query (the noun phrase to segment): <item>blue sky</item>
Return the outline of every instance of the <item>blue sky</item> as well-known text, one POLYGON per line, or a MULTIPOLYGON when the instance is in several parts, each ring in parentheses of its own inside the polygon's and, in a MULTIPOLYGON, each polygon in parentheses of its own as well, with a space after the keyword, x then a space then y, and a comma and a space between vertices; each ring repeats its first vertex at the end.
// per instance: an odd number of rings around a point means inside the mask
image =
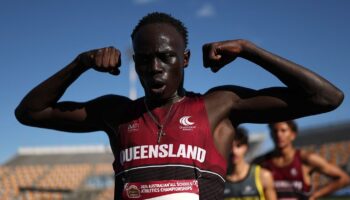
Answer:
MULTIPOLYGON (((221 0, 211 1, 189 0, 168 1, 154 0, 112 1, 31 0, 1 0, 0 5, 0 56, 1 60, 0 75, 1 94, 0 99, 0 164, 15 154, 18 147, 25 146, 72 145, 87 144, 109 144, 106 135, 101 132, 86 134, 73 134, 22 126, 14 118, 13 112, 18 103, 29 90, 69 63, 80 53, 88 50, 112 45, 121 50, 123 63, 121 75, 117 77, 90 70, 81 76, 66 92, 62 100, 84 101, 108 93, 128 95, 129 82, 127 50, 130 46, 130 33, 140 18, 149 12, 160 11, 169 13, 183 21, 189 30, 189 48, 192 54, 189 66, 186 70, 185 88, 198 92, 204 92, 211 87, 224 84, 234 84, 257 89, 272 86, 282 85, 278 80, 257 66, 242 59, 235 61, 216 74, 202 67, 201 46, 208 42, 241 38, 247 39, 268 50, 307 67, 320 74, 343 90, 346 96, 350 94, 349 66, 350 51, 348 47, 350 43, 349 35, 350 1, 343 0, 333 1, 265 1, 255 0, 241 1, 221 0)), ((350 120, 349 109, 350 101, 347 97, 343 104, 335 111, 326 114, 298 119, 301 128, 350 120)), ((266 125, 245 125, 251 132, 266 132, 266 125)), ((138 95, 143 95, 143 91, 138 83, 137 89, 138 95)))

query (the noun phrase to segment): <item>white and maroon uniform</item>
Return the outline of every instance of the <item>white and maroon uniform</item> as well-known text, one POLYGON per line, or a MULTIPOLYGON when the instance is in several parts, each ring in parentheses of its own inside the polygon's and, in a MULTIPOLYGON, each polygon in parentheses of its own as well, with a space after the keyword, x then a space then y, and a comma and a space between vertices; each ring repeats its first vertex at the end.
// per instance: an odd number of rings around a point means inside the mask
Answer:
MULTIPOLYGON (((125 123, 120 125, 118 132, 118 145, 114 164, 114 168, 116 175, 116 188, 115 199, 150 199, 155 200, 184 199, 188 200, 197 199, 223 199, 224 177, 226 173, 226 161, 218 152, 215 147, 213 140, 203 97, 199 95, 189 94, 183 100, 174 104, 169 114, 169 118, 163 129, 166 135, 162 136, 158 144, 158 130, 156 124, 148 114, 144 104, 143 99, 139 99, 132 103, 132 111, 126 117, 132 119, 125 123)), ((157 108, 151 111, 159 119, 161 124, 166 117, 168 109, 157 108)))
POLYGON ((270 155, 267 156, 267 158, 261 165, 265 168, 271 171, 274 179, 275 187, 277 194, 279 200, 307 200, 311 190, 311 186, 305 182, 303 175, 302 168, 302 160, 300 154, 300 150, 296 150, 293 160, 289 165, 282 167, 276 166, 273 162, 271 158, 268 158, 270 155))

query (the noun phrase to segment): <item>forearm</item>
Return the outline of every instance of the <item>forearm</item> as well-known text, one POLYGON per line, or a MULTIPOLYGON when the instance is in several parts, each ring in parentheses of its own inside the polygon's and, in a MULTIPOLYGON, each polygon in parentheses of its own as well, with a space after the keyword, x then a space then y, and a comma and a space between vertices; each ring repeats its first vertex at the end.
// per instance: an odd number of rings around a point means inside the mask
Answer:
POLYGON ((55 104, 59 100, 66 90, 81 74, 85 72, 88 68, 81 65, 77 62, 77 58, 74 61, 62 69, 46 80, 41 83, 29 92, 23 99, 19 105, 16 110, 16 114, 24 112, 31 112, 40 111, 55 104))
POLYGON ((313 192, 312 197, 315 199, 326 196, 334 192, 343 187, 348 183, 347 181, 342 179, 337 179, 339 180, 332 181, 327 184, 323 187, 313 192))
POLYGON ((343 94, 340 90, 330 83, 325 79, 309 70, 303 67, 288 60, 273 54, 247 41, 242 40, 242 50, 241 57, 242 57, 260 66, 274 75, 280 80, 288 87, 299 93, 314 103, 325 105, 334 106, 338 106, 342 102, 343 98, 343 94))
POLYGON ((265 199, 270 200, 276 200, 277 198, 276 193, 274 189, 270 189, 264 192, 265 193, 264 197, 265 195, 265 199))

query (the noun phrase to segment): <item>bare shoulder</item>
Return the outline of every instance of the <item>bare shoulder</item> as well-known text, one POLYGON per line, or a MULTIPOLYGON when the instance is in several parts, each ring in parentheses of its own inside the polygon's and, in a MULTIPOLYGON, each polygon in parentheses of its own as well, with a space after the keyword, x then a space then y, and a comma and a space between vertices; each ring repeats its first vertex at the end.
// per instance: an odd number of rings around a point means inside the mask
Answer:
POLYGON ((313 152, 309 150, 304 149, 300 149, 298 150, 300 153, 300 155, 302 159, 306 159, 307 158, 312 154, 313 154, 313 152))
POLYGON ((108 95, 100 96, 85 103, 87 107, 99 109, 103 109, 100 111, 112 111, 115 109, 120 109, 129 104, 133 101, 128 98, 123 96, 116 95, 110 94, 108 95))
POLYGON ((311 169, 318 169, 323 167, 329 164, 327 160, 316 153, 310 151, 304 150, 300 150, 300 154, 303 164, 310 168, 311 169))
POLYGON ((228 85, 224 85, 226 86, 221 86, 213 88, 208 91, 204 94, 204 97, 207 109, 209 115, 211 115, 213 119, 218 119, 220 121, 225 118, 230 118, 231 121, 236 124, 239 124, 238 120, 239 118, 235 111, 239 110, 239 106, 242 99, 247 98, 252 95, 252 90, 238 86, 228 85), (230 117, 234 115, 236 117, 230 117))
POLYGON ((299 152, 300 152, 300 156, 303 162, 308 164, 309 162, 315 160, 313 159, 317 159, 322 158, 319 155, 311 151, 303 149, 300 149, 299 152))
POLYGON ((271 182, 273 181, 273 177, 271 172, 269 170, 262 168, 261 167, 260 174, 260 180, 264 183, 271 182))
POLYGON ((261 169, 260 174, 260 178, 263 180, 269 180, 273 179, 272 174, 269 170, 262 168, 261 169))
POLYGON ((118 119, 125 114, 126 110, 132 105, 133 101, 126 97, 117 95, 110 94, 108 95, 101 96, 99 97, 94 99, 87 102, 85 107, 87 114, 92 114, 105 119, 105 120, 112 119, 118 119))
POLYGON ((272 173, 268 170, 263 168, 261 168, 260 172, 259 177, 264 188, 269 188, 273 187, 274 180, 273 177, 272 173))

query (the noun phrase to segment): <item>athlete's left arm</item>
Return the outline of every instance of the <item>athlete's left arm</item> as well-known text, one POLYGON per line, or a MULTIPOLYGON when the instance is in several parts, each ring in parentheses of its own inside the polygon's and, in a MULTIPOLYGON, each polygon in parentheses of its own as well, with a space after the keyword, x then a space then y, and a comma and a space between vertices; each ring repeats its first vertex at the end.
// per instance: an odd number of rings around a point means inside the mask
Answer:
POLYGON ((302 66, 267 51, 246 40, 230 40, 225 41, 210 43, 203 46, 203 62, 205 67, 209 67, 214 72, 216 72, 226 65, 233 61, 238 57, 242 58, 256 64, 273 75, 286 85, 286 87, 275 87, 256 90, 241 87, 231 86, 224 86, 213 89, 206 94, 206 104, 209 115, 214 114, 209 117, 215 128, 216 119, 221 120, 231 114, 235 116, 231 119, 235 124, 244 123, 268 123, 278 121, 288 120, 315 114, 331 111, 339 106, 343 100, 344 96, 340 90, 322 77, 302 66))
POLYGON ((268 170, 264 169, 261 168, 260 177, 260 178, 262 185, 265 197, 266 200, 277 200, 276 190, 275 190, 273 177, 271 173, 268 170))
POLYGON ((314 171, 315 171, 325 175, 333 179, 333 180, 329 182, 323 187, 313 192, 310 198, 310 200, 314 200, 332 193, 333 192, 349 184, 350 183, 350 179, 348 175, 342 170, 337 166, 330 163, 326 160, 320 156, 314 153, 301 153, 303 161, 304 159, 305 164, 309 166, 313 172, 314 171))

